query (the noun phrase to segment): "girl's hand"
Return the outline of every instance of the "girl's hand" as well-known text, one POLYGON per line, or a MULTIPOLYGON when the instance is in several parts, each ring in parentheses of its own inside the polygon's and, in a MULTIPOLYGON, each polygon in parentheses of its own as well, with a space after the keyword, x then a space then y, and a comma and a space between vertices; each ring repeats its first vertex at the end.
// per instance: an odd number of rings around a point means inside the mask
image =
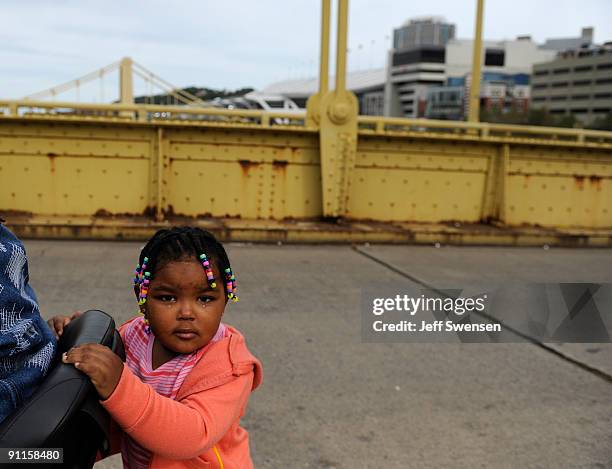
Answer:
POLYGON ((70 317, 66 316, 58 315, 53 317, 47 321, 48 325, 53 332, 57 340, 61 336, 66 325, 72 320, 77 318, 84 313, 80 311, 75 311, 70 317))
POLYGON ((115 389, 120 379, 123 368, 123 363, 119 357, 107 347, 99 344, 94 344, 90 343, 76 346, 72 348, 67 352, 63 354, 62 359, 63 363, 73 363, 76 368, 89 376, 97 391, 102 400, 106 400, 112 393, 115 389))

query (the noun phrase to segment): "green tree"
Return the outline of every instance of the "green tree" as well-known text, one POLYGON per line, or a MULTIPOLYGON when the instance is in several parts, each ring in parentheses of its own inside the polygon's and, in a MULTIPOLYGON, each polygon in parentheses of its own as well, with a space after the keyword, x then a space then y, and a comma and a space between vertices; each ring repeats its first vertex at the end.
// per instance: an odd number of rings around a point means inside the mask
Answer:
POLYGON ((573 128, 577 126, 578 122, 576 118, 573 114, 568 114, 570 115, 564 115, 557 119, 556 122, 556 126, 562 127, 573 128))
POLYGON ((554 126, 555 122, 554 116, 549 112, 547 108, 530 108, 528 112, 527 120, 527 124, 531 125, 548 126, 554 126))
POLYGON ((608 112, 605 116, 596 119, 587 127, 596 130, 605 130, 612 131, 612 112, 608 112))

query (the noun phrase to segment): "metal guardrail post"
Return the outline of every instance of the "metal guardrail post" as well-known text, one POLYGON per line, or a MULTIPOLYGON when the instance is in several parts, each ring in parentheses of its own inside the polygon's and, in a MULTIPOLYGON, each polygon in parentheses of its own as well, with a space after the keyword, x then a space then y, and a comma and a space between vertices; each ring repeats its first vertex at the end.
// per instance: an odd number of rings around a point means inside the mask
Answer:
POLYGON ((146 121, 147 119, 148 114, 147 110, 143 108, 139 108, 137 112, 137 119, 140 121, 146 121))

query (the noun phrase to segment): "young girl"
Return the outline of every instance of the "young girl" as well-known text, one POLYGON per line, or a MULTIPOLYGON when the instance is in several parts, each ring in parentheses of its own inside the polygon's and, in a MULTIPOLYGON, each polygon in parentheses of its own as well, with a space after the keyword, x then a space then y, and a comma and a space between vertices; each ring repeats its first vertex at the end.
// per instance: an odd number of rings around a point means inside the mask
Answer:
MULTIPOLYGON (((247 432, 239 425, 251 393, 261 382, 261 364, 247 349, 243 336, 234 328, 221 322, 228 300, 237 301, 235 277, 223 246, 209 233, 198 228, 185 227, 158 231, 142 250, 134 280, 134 289, 142 316, 133 318, 118 328, 126 350, 126 365, 107 347, 91 344, 77 346, 64 354, 63 361, 72 364, 90 377, 101 398, 101 402, 121 430, 112 440, 113 452, 121 451, 125 468, 225 468, 252 468, 247 432)), ((49 321, 59 336, 69 318, 57 316, 49 321)))

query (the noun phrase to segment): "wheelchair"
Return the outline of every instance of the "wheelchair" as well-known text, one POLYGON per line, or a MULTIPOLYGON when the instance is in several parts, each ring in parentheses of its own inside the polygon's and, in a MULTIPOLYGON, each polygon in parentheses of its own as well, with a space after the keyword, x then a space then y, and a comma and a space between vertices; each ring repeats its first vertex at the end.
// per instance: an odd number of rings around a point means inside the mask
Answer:
MULTIPOLYGON (((86 469, 94 466, 98 450, 103 458, 110 454, 110 428, 111 418, 99 402, 99 397, 95 388, 87 376, 70 364, 64 364, 61 360, 62 354, 74 346, 87 343, 97 343, 108 346, 125 362, 125 353, 122 340, 116 329, 114 319, 103 311, 89 310, 66 326, 58 342, 58 348, 48 374, 32 396, 18 409, 0 424, 0 448, 63 448, 63 463, 48 464, 49 468, 86 469)), ((29 464, 21 463, 16 466, 11 463, 10 467, 30 467, 40 469, 44 464, 29 464)))

